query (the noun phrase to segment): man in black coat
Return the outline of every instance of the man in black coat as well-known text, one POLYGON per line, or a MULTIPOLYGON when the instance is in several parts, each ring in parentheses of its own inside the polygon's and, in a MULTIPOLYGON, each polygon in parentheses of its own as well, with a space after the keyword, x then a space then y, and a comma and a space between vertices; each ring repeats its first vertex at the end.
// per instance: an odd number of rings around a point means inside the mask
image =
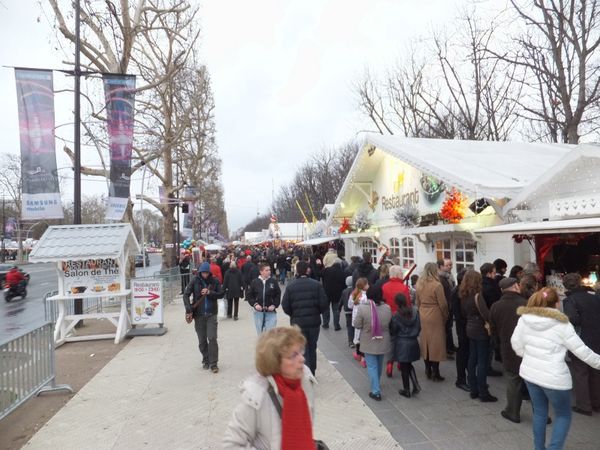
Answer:
POLYGON ((329 307, 324 288, 319 282, 308 277, 307 275, 309 264, 304 261, 299 261, 296 265, 296 270, 297 278, 290 282, 283 295, 282 306, 285 313, 290 316, 290 323, 299 327, 306 339, 306 345, 304 357, 305 363, 314 375, 316 371, 317 362, 316 351, 319 334, 321 321, 321 316, 329 307))
POLYGON ((516 423, 520 423, 520 411, 522 400, 522 391, 523 381, 519 375, 519 370, 521 362, 521 358, 515 354, 510 341, 519 319, 516 311, 518 307, 527 305, 527 300, 520 295, 520 288, 518 282, 515 278, 503 278, 499 283, 502 293, 500 299, 492 305, 489 318, 492 335, 496 337, 499 343, 504 371, 506 378, 506 392, 507 404, 501 415, 506 419, 516 423))
POLYGON ((373 267, 371 254, 368 252, 364 252, 362 262, 358 264, 352 274, 353 282, 353 286, 356 286, 356 281, 360 278, 367 278, 370 286, 374 286, 379 276, 377 270, 373 267))
MULTIPOLYGON (((596 353, 600 353, 600 298, 592 292, 588 292, 581 284, 581 276, 576 273, 568 273, 563 278, 563 284, 566 290, 566 297, 563 301, 563 308, 564 312, 578 332, 583 342, 596 353)), ((592 415, 592 411, 600 412, 600 371, 592 368, 571 354, 570 367, 575 395, 575 405, 572 411, 586 415, 592 415)))
POLYGON ((218 281, 210 272, 210 263, 204 262, 199 267, 198 274, 187 286, 183 295, 183 301, 186 311, 186 315, 188 319, 193 318, 195 323, 195 330, 197 334, 199 342, 199 348, 203 358, 203 367, 205 370, 210 368, 214 374, 218 372, 218 353, 217 332, 218 322, 217 315, 218 309, 217 300, 222 297, 221 287, 218 281), (190 297, 193 293, 193 305, 190 301, 190 297))
POLYGON ((340 320, 339 303, 342 291, 347 287, 345 282, 346 276, 344 271, 341 266, 341 260, 337 257, 333 264, 323 270, 322 281, 323 285, 328 301, 328 307, 322 316, 323 322, 322 327, 328 329, 332 310, 333 313, 333 319, 334 329, 337 331, 341 329, 340 320))
POLYGON ((255 279, 259 276, 259 271, 258 266, 249 254, 247 257, 247 261, 242 267, 242 275, 245 289, 244 290, 247 294, 251 281, 255 279))
POLYGON ((259 265, 259 276, 251 281, 249 287, 246 299, 250 305, 254 310, 254 318, 256 330, 258 335, 275 327, 277 323, 276 308, 280 306, 281 292, 278 281, 271 275, 271 269, 268 263, 264 262, 259 265))
POLYGON ((437 261, 438 272, 439 280, 442 285, 449 311, 449 315, 445 325, 446 337, 446 346, 448 357, 448 359, 452 359, 456 348, 454 344, 452 329, 453 322, 452 299, 452 295, 455 285, 454 279, 452 277, 452 270, 453 264, 451 259, 447 258, 444 258, 437 261))
MULTIPOLYGON (((502 292, 496 280, 496 269, 493 263, 485 263, 480 267, 480 271, 482 278, 482 294, 489 310, 492 306, 492 305, 499 300, 502 295, 502 292)), ((491 348, 494 352, 490 351, 489 353, 488 376, 501 376, 503 372, 493 369, 492 364, 492 360, 495 354, 495 360, 501 362, 501 354, 498 342, 492 336, 491 348)))

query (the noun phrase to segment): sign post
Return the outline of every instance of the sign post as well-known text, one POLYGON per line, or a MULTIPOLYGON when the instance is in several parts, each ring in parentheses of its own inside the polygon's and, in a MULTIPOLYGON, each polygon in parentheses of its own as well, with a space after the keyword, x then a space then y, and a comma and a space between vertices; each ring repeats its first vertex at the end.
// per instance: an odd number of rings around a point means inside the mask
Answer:
POLYGON ((164 335, 168 330, 164 327, 164 310, 162 290, 162 281, 158 280, 131 280, 132 299, 131 304, 131 321, 133 328, 128 332, 128 336, 164 335), (137 325, 148 325, 151 324, 158 324, 159 328, 151 327, 138 328, 137 325))

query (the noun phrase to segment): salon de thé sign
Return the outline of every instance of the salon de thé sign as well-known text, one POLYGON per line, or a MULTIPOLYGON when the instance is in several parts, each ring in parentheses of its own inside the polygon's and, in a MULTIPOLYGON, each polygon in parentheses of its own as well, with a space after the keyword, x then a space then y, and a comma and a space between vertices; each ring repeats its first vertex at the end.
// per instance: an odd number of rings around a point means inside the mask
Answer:
POLYGON ((121 290, 121 285, 120 281, 121 271, 120 265, 118 260, 110 258, 103 259, 73 260, 62 261, 61 280, 63 283, 65 294, 79 294, 90 293, 117 292, 121 290))

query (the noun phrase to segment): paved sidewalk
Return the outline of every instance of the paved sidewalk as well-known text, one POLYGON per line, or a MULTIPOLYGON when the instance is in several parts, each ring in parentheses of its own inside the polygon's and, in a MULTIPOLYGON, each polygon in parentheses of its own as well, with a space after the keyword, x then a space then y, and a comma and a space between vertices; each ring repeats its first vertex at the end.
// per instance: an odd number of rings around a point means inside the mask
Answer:
MULTIPOLYGON (((441 363, 441 373, 447 380, 439 384, 426 379, 423 360, 416 362, 415 367, 422 389, 419 395, 409 399, 399 396, 398 391, 402 384, 399 372, 394 368, 393 378, 382 377, 383 402, 375 402, 368 398, 369 384, 367 373, 352 357, 348 347, 345 328, 337 332, 330 329, 321 331, 318 345, 324 355, 336 362, 335 367, 363 400, 379 418, 399 444, 406 450, 528 450, 533 448, 531 403, 524 401, 521 411, 521 424, 514 424, 501 417, 500 412, 505 406, 505 377, 488 377, 491 392, 499 398, 498 403, 484 403, 470 399, 467 393, 455 387, 455 360, 441 363)), ((573 413, 573 419, 564 450, 600 450, 600 414, 589 417, 573 413)), ((550 427, 548 427, 547 445, 550 441, 550 427)))
MULTIPOLYGON (((194 328, 183 321, 183 307, 180 300, 165 309, 165 322, 170 331, 162 337, 137 337, 108 364, 60 411, 25 445, 26 449, 219 449, 223 431, 234 407, 240 400, 238 386, 240 381, 254 371, 254 347, 256 335, 250 310, 242 305, 239 321, 221 319, 219 326, 220 374, 215 374, 202 370, 194 328)), ((323 440, 333 449, 391 449, 400 447, 387 429, 332 365, 319 353, 317 380, 315 437, 323 440)), ((279 313, 280 325, 289 323, 285 315, 279 313)))

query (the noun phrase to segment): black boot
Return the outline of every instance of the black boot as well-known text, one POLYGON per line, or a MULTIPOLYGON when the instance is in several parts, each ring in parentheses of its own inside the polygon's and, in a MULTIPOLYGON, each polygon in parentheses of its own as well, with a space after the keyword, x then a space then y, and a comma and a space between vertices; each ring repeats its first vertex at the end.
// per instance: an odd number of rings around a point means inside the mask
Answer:
POLYGON ((425 366, 425 371, 427 379, 431 379, 432 377, 432 366, 429 360, 424 360, 425 366))
POLYGON ((440 375, 439 368, 439 362, 433 362, 431 363, 433 375, 432 376, 432 381, 440 381, 440 382, 445 380, 445 378, 440 375))
POLYGON ((412 394, 414 395, 419 393, 421 390, 421 388, 417 378, 416 372, 413 366, 411 364, 410 373, 410 378, 412 382, 413 386, 412 394))

